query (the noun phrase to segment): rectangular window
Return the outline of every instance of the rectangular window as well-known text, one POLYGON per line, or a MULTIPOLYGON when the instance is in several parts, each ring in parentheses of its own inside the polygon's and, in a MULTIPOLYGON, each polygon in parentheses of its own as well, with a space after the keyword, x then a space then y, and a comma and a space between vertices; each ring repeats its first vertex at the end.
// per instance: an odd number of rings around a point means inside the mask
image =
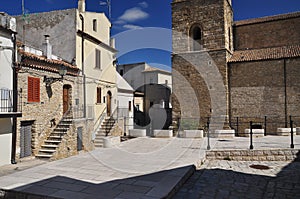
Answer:
POLYGON ((95 55, 95 68, 100 69, 101 69, 101 51, 97 49, 96 48, 95 55))
POLYGON ((130 100, 128 104, 129 108, 128 106, 129 112, 131 112, 131 102, 130 100))
POLYGON ((97 103, 96 101, 97 104, 101 103, 101 88, 99 87, 97 87, 97 103))
POLYGON ((97 32, 97 20, 95 19, 93 19, 93 31, 97 32))
POLYGON ((28 77, 28 97, 27 101, 30 102, 40 102, 40 78, 28 77))

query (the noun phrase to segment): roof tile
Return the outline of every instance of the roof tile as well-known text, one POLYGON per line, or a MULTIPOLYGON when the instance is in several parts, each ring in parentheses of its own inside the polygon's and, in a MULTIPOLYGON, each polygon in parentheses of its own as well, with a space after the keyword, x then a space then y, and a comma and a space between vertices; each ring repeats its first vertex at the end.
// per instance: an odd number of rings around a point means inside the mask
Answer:
POLYGON ((233 63, 234 62, 256 61, 263 60, 271 60, 276 59, 289 58, 300 57, 300 44, 297 45, 289 46, 278 47, 268 48, 259 49, 243 50, 234 51, 233 55, 229 61, 229 62, 233 63))

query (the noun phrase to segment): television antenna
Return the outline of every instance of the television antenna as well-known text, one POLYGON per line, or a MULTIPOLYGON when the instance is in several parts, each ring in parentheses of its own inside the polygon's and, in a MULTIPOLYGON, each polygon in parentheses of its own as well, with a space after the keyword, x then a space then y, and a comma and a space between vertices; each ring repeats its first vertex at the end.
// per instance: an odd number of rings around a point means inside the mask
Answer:
POLYGON ((108 8, 108 12, 109 20, 111 20, 111 0, 108 0, 104 1, 100 1, 99 5, 100 3, 100 6, 107 6, 108 8))

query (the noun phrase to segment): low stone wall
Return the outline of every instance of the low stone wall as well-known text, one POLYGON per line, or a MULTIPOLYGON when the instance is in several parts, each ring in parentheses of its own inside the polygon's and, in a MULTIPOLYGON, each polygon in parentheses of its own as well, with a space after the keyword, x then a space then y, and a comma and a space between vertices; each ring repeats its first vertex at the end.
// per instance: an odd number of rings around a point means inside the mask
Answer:
POLYGON ((215 138, 234 138, 235 136, 235 130, 215 130, 214 132, 210 133, 210 137, 215 138))
MULTIPOLYGON (((276 134, 274 135, 283 136, 290 136, 291 134, 291 128, 278 128, 276 134)), ((296 128, 293 128, 293 134, 296 135, 296 128)))
POLYGON ((169 138, 173 137, 173 133, 172 130, 154 130, 153 135, 154 133, 154 137, 161 138, 169 138))
POLYGON ((297 127, 296 130, 296 135, 300 135, 300 127, 297 127))
POLYGON ((146 137, 146 129, 130 129, 129 132, 129 136, 136 137, 146 137))
POLYGON ((203 138, 203 130, 184 130, 182 136, 180 137, 187 138, 203 138))
POLYGON ((207 151, 206 154, 206 159, 211 160, 224 160, 243 161, 291 161, 295 159, 297 160, 295 161, 300 161, 300 150, 292 149, 271 149, 269 150, 226 150, 218 151, 220 150, 207 151), (298 158, 297 156, 298 153, 298 158))
MULTIPOLYGON (((252 129, 253 137, 263 137, 264 135, 264 129, 252 129)), ((245 129, 245 134, 242 136, 246 137, 250 137, 250 129, 245 129)))

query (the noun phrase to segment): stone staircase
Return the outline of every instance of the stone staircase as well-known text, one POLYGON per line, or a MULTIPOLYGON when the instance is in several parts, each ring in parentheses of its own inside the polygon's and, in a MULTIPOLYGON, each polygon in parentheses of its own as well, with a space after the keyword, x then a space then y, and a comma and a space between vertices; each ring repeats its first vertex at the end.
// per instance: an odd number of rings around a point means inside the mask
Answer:
POLYGON ((56 127, 51 133, 48 138, 44 141, 44 143, 39 150, 38 154, 35 156, 38 158, 45 159, 49 159, 53 156, 57 149, 63 138, 67 133, 69 129, 72 124, 73 119, 69 116, 67 116, 63 118, 56 127))
POLYGON ((104 146, 104 142, 103 138, 110 135, 110 132, 113 127, 115 123, 115 119, 111 118, 106 118, 102 124, 101 125, 100 130, 96 133, 96 137, 94 143, 96 148, 102 148, 104 146))

